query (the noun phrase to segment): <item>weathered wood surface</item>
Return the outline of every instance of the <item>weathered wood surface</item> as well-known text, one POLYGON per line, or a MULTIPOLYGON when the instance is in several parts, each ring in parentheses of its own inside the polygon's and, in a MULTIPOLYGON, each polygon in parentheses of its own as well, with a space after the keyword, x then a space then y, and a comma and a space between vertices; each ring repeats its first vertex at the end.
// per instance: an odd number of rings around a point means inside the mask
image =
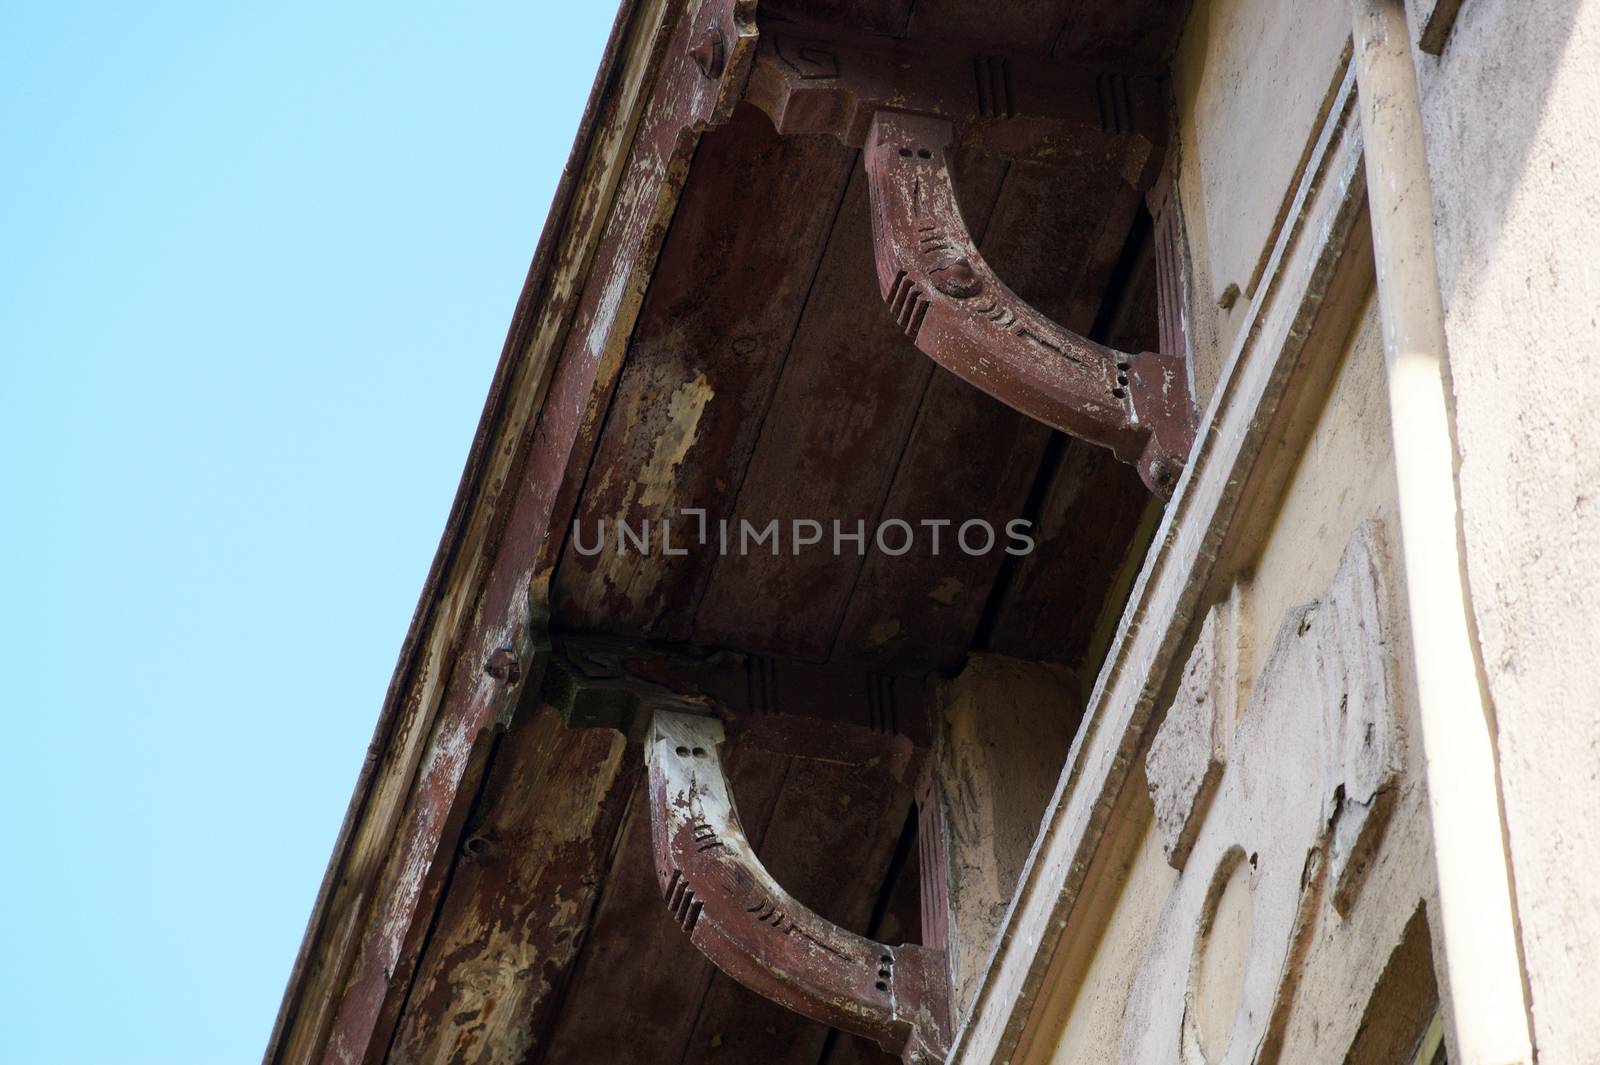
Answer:
MULTIPOLYGON (((890 759, 875 754, 853 764, 837 760, 792 759, 759 854, 762 863, 784 889, 829 922, 865 935, 909 807, 912 790, 890 759)), ((808 1065, 818 1060, 829 1029, 758 996, 720 973, 708 989, 683 1061, 697 1063, 771 1062, 775 1065, 808 1065)))
MULTIPOLYGON (((679 1060, 716 971, 689 941, 668 911, 655 876, 647 785, 640 772, 623 835, 547 1053, 542 1065, 589 1065, 594 1062, 638 1063, 679 1060)), ((749 832, 759 848, 781 789, 788 758, 752 748, 737 748, 730 753, 728 771, 749 832)))
MULTIPOLYGON (((543 1063, 694 1061, 699 1062, 817 1062, 829 1030, 754 994, 710 967, 672 918, 662 900, 652 858, 648 804, 642 791, 634 797, 619 847, 543 1063)), ((754 724, 731 743, 727 768, 741 820, 761 860, 790 892, 824 917, 866 934, 907 813, 913 764, 883 756, 890 737, 878 735, 876 752, 864 743, 853 757, 822 760, 771 752, 754 724)))
POLYGON ((763 0, 759 10, 764 22, 768 20, 775 24, 787 21, 810 25, 842 25, 853 31, 893 37, 905 36, 907 19, 918 0, 763 0))
MULTIPOLYGON (((869 543, 834 641, 833 652, 844 659, 880 661, 888 667, 923 668, 952 665, 969 644, 1004 556, 1004 524, 1020 514, 1048 432, 935 366, 927 378, 914 421, 878 515, 908 522, 917 534, 908 554, 887 555, 876 542, 869 543), (960 523, 973 518, 989 522, 999 541, 994 551, 977 557, 963 553, 955 542, 960 523), (950 523, 942 527, 924 526, 924 521, 950 523), (934 554, 935 527, 939 538, 939 554, 934 554)), ((988 236, 996 205, 1003 200, 1010 168, 971 152, 955 162, 964 211, 975 233, 988 236)))
MULTIPOLYGON (((877 661, 891 668, 957 668, 985 609, 995 578, 1007 557, 1007 523, 1022 516, 1050 430, 1025 418, 940 368, 934 370, 901 462, 881 511, 884 518, 907 522, 916 535, 909 553, 890 555, 873 543, 855 584, 832 653, 840 658, 877 661), (995 535, 995 546, 985 554, 968 554, 960 548, 961 525, 973 520, 985 522, 995 535), (934 532, 940 537, 935 555, 934 532)), ((975 526, 971 542, 981 545, 988 532, 975 526)))
POLYGON ((507 718, 533 668, 532 653, 545 595, 533 581, 550 531, 565 526, 565 517, 554 520, 568 465, 598 418, 620 350, 684 176, 695 133, 720 104, 722 85, 703 76, 687 54, 688 19, 673 18, 667 5, 647 5, 631 17, 617 44, 621 77, 590 137, 583 178, 537 308, 512 327, 516 349, 508 349, 510 406, 488 420, 501 434, 477 486, 467 530, 455 544, 447 594, 431 609, 423 652, 390 694, 396 713, 385 716, 373 754, 383 762, 360 786, 361 809, 336 857, 337 881, 314 916, 305 959, 287 997, 282 1035, 269 1050, 269 1061, 376 1062, 386 1046, 441 891, 467 801, 477 788, 493 724, 507 718), (483 665, 504 648, 520 661, 515 675, 490 676, 483 665), (532 445, 524 428, 536 422, 532 445))
MULTIPOLYGON (((543 661, 535 657, 552 580, 574 623, 705 639, 814 657, 830 655, 857 579, 849 566, 818 584, 814 574, 775 578, 780 593, 816 598, 810 611, 791 612, 760 574, 719 586, 714 573, 703 605, 692 593, 683 614, 674 574, 658 595, 631 596, 637 574, 607 583, 579 572, 555 577, 572 518, 590 477, 610 475, 611 458, 594 461, 595 445, 633 413, 662 422, 619 444, 620 461, 662 459, 671 491, 723 493, 724 508, 748 479, 674 462, 654 445, 683 431, 670 403, 657 407, 662 381, 645 365, 616 391, 624 403, 608 414, 631 340, 657 345, 675 374, 695 365, 685 352, 730 325, 695 319, 694 293, 709 283, 738 288, 738 264, 710 273, 687 239, 669 276, 653 269, 670 229, 701 126, 728 96, 692 62, 679 0, 649 0, 624 8, 580 148, 519 308, 446 538, 412 630, 268 1053, 269 1062, 375 1063, 390 1045, 435 922, 469 904, 446 895, 461 827, 483 782, 497 727, 509 720, 543 661), (661 319, 638 317, 648 286, 660 284, 661 319), (507 652, 518 668, 492 676, 484 664, 507 652)), ((760 522, 808 507, 829 516, 873 518, 890 498, 908 507, 938 505, 939 451, 960 445, 960 433, 916 433, 918 404, 938 395, 927 364, 897 335, 899 347, 865 345, 883 358, 865 365, 837 346, 842 331, 893 327, 872 292, 865 209, 858 201, 853 248, 848 227, 828 227, 807 315, 791 327, 814 354, 792 368, 809 403, 837 398, 841 419, 819 431, 803 408, 763 428, 776 478, 747 502, 760 522), (809 432, 822 470, 867 467, 846 489, 800 498, 784 489, 803 482, 784 467, 809 432), (902 476, 893 464, 908 441, 917 449, 902 476), (826 380, 820 364, 832 358, 840 377, 826 380)), ((780 337, 823 236, 828 199, 838 205, 849 162, 838 146, 767 140, 762 144, 763 192, 808 186, 823 206, 774 218, 768 260, 784 260, 739 307, 752 328, 780 337)), ((708 408, 709 428, 736 438, 761 420, 753 399, 763 388, 781 390, 791 373, 741 363, 726 372, 747 375, 737 408, 708 408)), ((930 661, 958 656, 979 616, 977 590, 959 608, 929 622, 930 661)), ((712 196, 710 186, 682 224, 748 236, 750 204, 712 196)), ((976 160, 962 197, 971 219, 990 210, 997 173, 976 160)), ((852 17, 882 17, 884 33, 905 33, 909 3, 885 0, 869 6, 847 5, 852 17)), ((1015 447, 962 448, 975 465, 1017 478, 1015 447)), ((902 595, 891 576, 872 576, 864 587, 875 597, 902 595)), ((1000 515, 1020 492, 1009 482, 984 503, 1000 515)), ((1018 241, 1037 241, 1025 204, 1016 209, 1018 241)), ((881 719, 893 710, 874 683, 866 712, 881 719)), ((1033 201, 1044 209, 1064 202, 1059 186, 1033 201)), ((988 416, 966 411, 971 437, 988 416)), ((1075 262, 1056 247, 1039 259, 1075 262)), ((703 571, 685 585, 705 590, 703 571)))
POLYGON ((870 538, 895 462, 903 447, 932 367, 907 341, 890 315, 883 313, 874 288, 865 176, 856 169, 818 272, 813 294, 802 317, 733 511, 734 520, 759 529, 776 519, 786 540, 794 520, 822 521, 829 542, 803 554, 774 556, 758 545, 717 558, 694 624, 696 640, 825 661, 861 562, 853 544, 836 556, 831 549, 832 521, 852 530, 862 521, 870 538))
POLYGON ((1040 502, 1033 519, 1034 552, 1013 562, 1001 589, 986 647, 1014 657, 1061 662, 1092 678, 1098 665, 1092 653, 1101 613, 1125 566, 1138 566, 1142 556, 1130 553, 1130 544, 1151 500, 1134 468, 1118 461, 1108 451, 1058 437, 1057 450, 1049 457, 1040 502))
POLYGON ((540 1048, 567 972, 586 934, 595 895, 612 858, 613 842, 639 769, 639 755, 613 730, 566 730, 555 711, 546 707, 499 742, 473 816, 468 821, 446 894, 386 1060, 396 1065, 463 1065, 523 1060, 540 1048))
POLYGON ((859 4, 843 0, 763 0, 760 9, 763 22, 778 26, 785 22, 853 31, 987 52, 1043 56, 1064 62, 1113 63, 1144 71, 1161 71, 1174 50, 1186 5, 1165 0, 1134 0, 1118 4, 1099 3, 1094 0, 1012 0, 1000 5, 974 5, 963 0, 870 0, 859 4))
MULTIPOLYGON (((934 372, 882 514, 911 522, 947 520, 941 555, 933 557, 931 537, 923 530, 913 551, 894 557, 873 546, 862 569, 835 647, 838 654, 881 657, 911 666, 955 667, 976 629, 1006 555, 1005 523, 1023 516, 1050 432, 939 369, 934 372), (997 531, 1000 547, 987 555, 968 556, 953 543, 962 520, 982 519, 997 531)), ((1058 321, 1085 331, 1092 327, 1139 198, 1132 189, 1087 167, 1069 173, 1057 168, 1015 165, 1008 168, 981 236, 980 244, 1018 294, 1058 321), (1082 199, 1058 194, 1066 184, 1094 189, 1082 199)), ((1082 598, 1057 596, 1036 604, 1051 617, 1030 617, 1023 625, 1048 640, 1063 630, 1089 627, 1105 588, 1091 579, 1081 583, 1082 598), (1086 623, 1072 612, 1078 607, 1091 618, 1086 623)), ((1147 493, 1134 477, 1132 489, 1119 482, 1111 487, 1127 497, 1097 494, 1092 505, 1103 510, 1107 520, 1093 524, 1096 540, 1124 543, 1133 528, 1126 511, 1141 508, 1147 493)), ((1081 560, 1069 553, 1039 552, 1020 561, 1060 573, 1080 571, 1081 560)), ((968 177, 957 189, 967 188, 964 212, 971 217, 977 189, 968 177)))
POLYGON ((745 106, 728 125, 705 136, 643 308, 576 517, 585 547, 594 547, 603 531, 606 547, 591 557, 567 546, 553 592, 556 615, 571 627, 676 640, 688 637, 698 594, 715 552, 692 543, 701 519, 681 514, 685 508, 701 508, 708 529, 727 517, 812 283, 818 258, 831 229, 856 154, 826 138, 779 138, 763 114, 745 106), (617 520, 639 530, 647 522, 654 549, 649 555, 616 550, 617 520), (671 520, 672 549, 686 554, 665 555, 661 521, 671 520))

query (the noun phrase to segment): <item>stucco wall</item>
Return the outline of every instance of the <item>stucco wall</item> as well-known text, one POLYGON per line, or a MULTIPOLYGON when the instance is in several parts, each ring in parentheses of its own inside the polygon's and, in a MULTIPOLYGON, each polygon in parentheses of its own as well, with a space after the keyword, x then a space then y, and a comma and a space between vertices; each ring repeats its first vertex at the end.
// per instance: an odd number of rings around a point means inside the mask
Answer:
MULTIPOLYGON (((1085 959, 1058 968, 1061 986, 1049 989, 1041 1039, 1017 1056, 1020 1062, 1193 1060, 1201 1045, 1209 1062, 1250 1062, 1270 1043, 1273 1061, 1338 1061, 1368 1031, 1367 1060, 1401 1060, 1433 1005, 1431 982, 1379 1036, 1384 1004, 1373 994, 1404 941, 1408 924, 1434 893, 1421 746, 1416 740, 1414 684, 1403 613, 1404 579, 1397 553, 1388 552, 1388 645, 1369 648, 1370 661, 1392 667, 1392 710, 1397 717, 1401 769, 1390 810, 1352 902, 1341 911, 1333 905, 1334 857, 1300 819, 1282 817, 1283 806, 1310 801, 1348 769, 1315 740, 1327 702, 1310 696, 1309 674, 1277 654, 1305 604, 1327 600, 1364 529, 1394 543, 1397 503, 1377 301, 1370 295, 1354 309, 1339 364, 1244 584, 1225 601, 1246 616, 1239 625, 1218 628, 1242 645, 1240 707, 1218 707, 1223 720, 1235 721, 1216 797, 1196 815, 1204 821, 1198 848, 1179 874, 1168 863, 1161 833, 1144 803, 1128 801, 1114 819, 1125 822, 1095 861, 1108 861, 1119 846, 1124 854, 1109 898, 1088 899, 1102 914, 1099 940, 1068 945, 1085 959), (1236 918, 1196 940, 1196 903, 1217 871, 1212 858, 1238 840, 1251 850, 1243 881, 1251 898, 1236 918), (1266 796, 1260 783, 1278 778, 1284 795, 1266 796), (1226 985, 1217 996, 1205 993, 1207 982, 1226 985), (1186 990, 1184 972, 1198 964, 1186 990)), ((1331 608, 1314 614, 1326 626, 1342 615, 1331 608)))
MULTIPOLYGON (((1225 836, 1256 838, 1276 807, 1229 775, 1237 764, 1266 798, 1302 802, 1297 774, 1334 785, 1333 838, 1348 808, 1340 761, 1365 755, 1325 744, 1320 764, 1298 746, 1306 719, 1347 724, 1342 700, 1361 639, 1334 644, 1332 667, 1315 655, 1312 618, 1348 622, 1352 549, 1373 529, 1399 548, 1389 402, 1374 299, 1360 306, 1334 302, 1348 338, 1319 410, 1306 405, 1324 386, 1303 389, 1296 424, 1315 424, 1287 481, 1274 480, 1292 450, 1264 460, 1273 471, 1218 575, 1203 576, 1206 603, 1245 604, 1240 631, 1255 680, 1232 747, 1197 744, 1200 768, 1180 766, 1174 780, 1215 790, 1183 804, 1158 795, 1153 822, 1122 799, 1101 844, 1074 907, 1053 971, 1015 1060, 1333 1061, 1403 1061, 1436 992, 1431 981, 1408 998, 1383 990, 1404 974, 1427 975, 1419 959, 1441 942, 1418 932, 1434 916, 1436 889, 1399 550, 1387 555, 1391 634, 1367 643, 1395 673, 1385 700, 1400 728, 1386 794, 1394 803, 1354 895, 1312 885, 1341 860, 1338 839, 1310 838, 1302 817, 1284 847, 1306 860, 1298 910, 1285 908, 1280 847, 1246 848, 1250 873, 1217 859, 1225 836), (1211 958, 1210 917, 1196 919, 1196 877, 1247 876, 1259 902, 1248 931, 1216 948, 1247 959, 1238 970, 1211 958), (1190 958, 1245 972, 1236 1000, 1200 994, 1190 958), (1233 1000, 1249 1039, 1199 1052, 1233 1000), (1173 843, 1195 818, 1204 825, 1188 859, 1173 843), (1283 749, 1269 769, 1243 749, 1283 749), (1264 942, 1277 951, 1266 974, 1255 957, 1264 942), (1172 876, 1160 862, 1191 863, 1172 876), (1333 681, 1304 687, 1311 673, 1333 681)), ((1418 54, 1448 337, 1464 550, 1476 638, 1496 724, 1501 787, 1537 1061, 1600 1064, 1591 1029, 1600 1001, 1600 641, 1600 523, 1592 488, 1600 478, 1600 420, 1589 414, 1600 397, 1600 131, 1600 0, 1466 0, 1441 58, 1418 54)), ((1272 307, 1275 272, 1257 280, 1261 252, 1284 235, 1283 271, 1307 269, 1281 219, 1284 190, 1297 184, 1318 131, 1342 128, 1349 48, 1349 7, 1242 0, 1196 0, 1176 62, 1176 182, 1186 235, 1191 352, 1201 408, 1238 393, 1226 360, 1251 349, 1261 320, 1250 290, 1272 307)), ((1149 775, 1159 791, 1165 753, 1157 727, 1149 775)), ((1154 675, 1168 707, 1197 699, 1154 675)))
MULTIPOLYGON (((1503 0, 1466 0, 1442 56, 1418 53, 1455 405, 1463 536, 1476 630, 1497 727, 1502 790, 1536 1049, 1543 1062, 1600 1062, 1590 1028, 1600 997, 1600 817, 1600 532, 1600 421, 1593 413, 1600 398, 1600 176, 1600 3, 1590 0, 1527 4, 1503 0)), ((1191 296, 1197 379, 1204 398, 1237 327, 1240 311, 1214 305, 1230 281, 1240 284, 1268 207, 1279 202, 1282 176, 1313 130, 1311 101, 1326 88, 1332 40, 1347 33, 1346 5, 1269 5, 1250 0, 1200 0, 1191 19, 1177 64, 1180 180, 1192 257, 1191 296), (1274 101, 1267 110, 1243 101, 1252 93, 1274 101), (1284 48, 1262 48, 1293 28, 1284 48)), ((1316 513, 1344 505, 1327 499, 1284 511, 1302 539, 1324 532, 1316 513)), ((1413 33, 1432 3, 1415 0, 1413 33)), ((1256 628, 1270 630, 1272 610, 1260 610, 1256 628)))
POLYGON ((1119 1044, 1128 991, 1150 942, 1160 910, 1177 875, 1164 858, 1161 838, 1151 822, 1146 822, 1138 848, 1126 870, 1122 893, 1102 935, 1072 993, 1062 1027, 1050 1052, 1038 1058, 1053 1065, 1071 1065, 1110 1058, 1110 1050, 1119 1044))
POLYGON ((1474 613, 1497 724, 1502 787, 1538 1056, 1549 1063, 1600 1062, 1592 1025, 1600 1010, 1600 737, 1600 417, 1600 127, 1600 3, 1589 0, 1537 3, 1467 0, 1442 57, 1420 56, 1427 142, 1437 220, 1436 237, 1455 395, 1465 551, 1474 613))
POLYGON ((1291 18, 1281 0, 1197 0, 1188 18, 1173 71, 1177 124, 1178 184, 1189 253, 1188 313, 1197 400, 1203 408, 1219 375, 1220 363, 1242 323, 1304 164, 1307 151, 1341 73, 1341 58, 1349 33, 1349 19, 1340 2, 1299 5, 1291 18))

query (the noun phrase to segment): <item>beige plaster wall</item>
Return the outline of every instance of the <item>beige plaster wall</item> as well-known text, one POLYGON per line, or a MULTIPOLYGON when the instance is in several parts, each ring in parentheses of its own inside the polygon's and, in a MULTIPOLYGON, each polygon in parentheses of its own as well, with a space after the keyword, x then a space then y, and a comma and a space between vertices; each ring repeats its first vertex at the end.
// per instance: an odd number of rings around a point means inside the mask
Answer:
POLYGON ((1309 145, 1341 72, 1350 21, 1342 2, 1299 4, 1288 19, 1282 0, 1197 0, 1190 14, 1172 72, 1177 111, 1178 186, 1190 254, 1189 327, 1197 400, 1203 409, 1218 378, 1221 361, 1239 328, 1303 167, 1309 145))
MULTIPOLYGON (((1591 1026, 1600 1009, 1600 705, 1600 414, 1600 99, 1600 0, 1467 0, 1442 57, 1418 54, 1436 213, 1436 235, 1449 342, 1467 573, 1485 680, 1496 719, 1502 790, 1538 1061, 1600 1064, 1591 1026)), ((1261 256, 1277 235, 1284 193, 1294 182, 1348 54, 1347 4, 1280 4, 1262 0, 1198 0, 1176 62, 1178 186, 1190 256, 1190 334, 1202 409, 1244 321, 1261 256), (1219 306, 1231 284, 1240 290, 1232 308, 1219 306)), ((1286 611, 1327 589, 1352 530, 1372 518, 1398 537, 1388 404, 1373 300, 1351 324, 1349 349, 1252 571, 1246 574, 1249 640, 1257 649, 1270 645, 1286 611)), ((1372 991, 1402 940, 1406 923, 1435 893, 1414 699, 1406 699, 1405 783, 1364 888, 1348 914, 1325 907, 1297 950, 1306 981, 1282 1007, 1274 1037, 1280 1061, 1338 1061, 1372 1014, 1372 991)), ((1174 896, 1179 884, 1149 826, 1126 849, 1123 893, 1098 903, 1108 922, 1072 986, 1052 993, 1049 1054, 1028 1053, 1027 1061, 1103 1060, 1119 1045, 1110 1017, 1129 1007, 1133 954, 1157 949, 1150 943, 1151 895, 1174 896)), ((1414 688, 1402 614, 1394 653, 1408 694, 1414 688)), ((1403 575, 1395 552, 1395 610, 1403 610, 1403 575)))
POLYGON ((1370 295, 1354 327, 1348 351, 1333 382, 1327 402, 1284 495, 1272 529, 1253 569, 1250 603, 1251 646, 1260 649, 1269 647, 1283 615, 1291 608, 1319 597, 1330 583, 1346 543, 1361 521, 1376 517, 1398 537, 1395 476, 1382 347, 1375 293, 1370 295))
MULTIPOLYGON (((1600 510, 1595 503, 1600 461, 1600 126, 1600 1, 1580 0, 1530 4, 1501 0, 1466 0, 1442 56, 1417 55, 1422 86, 1456 419, 1463 543, 1484 675, 1496 718, 1502 790, 1536 1049, 1543 1062, 1600 1062, 1590 1029, 1600 995, 1600 776, 1600 510)), ((1179 122, 1179 185, 1192 255, 1191 324, 1200 396, 1207 398, 1248 299, 1247 267, 1274 226, 1265 224, 1315 124, 1315 106, 1348 27, 1344 3, 1280 5, 1250 0, 1201 0, 1195 8, 1175 69, 1179 122), (1232 311, 1215 306, 1230 282, 1242 290, 1232 311)), ((1326 499, 1284 509, 1285 544, 1322 536, 1355 501, 1326 499)), ((1370 446, 1384 428, 1377 410, 1370 421, 1323 442, 1334 450, 1370 446)), ((1295 573, 1295 554, 1268 550, 1260 569, 1295 573)), ((1256 636, 1270 631, 1273 613, 1261 603, 1256 636)), ((1412 0, 1414 34, 1432 2, 1412 0)), ((1299 590, 1317 587, 1317 577, 1306 569, 1299 590)))
POLYGON ((1146 821, 1137 849, 1125 871, 1121 891, 1101 937, 1075 984, 1067 993, 1065 1019, 1052 1047, 1029 1061, 1048 1062, 1052 1065, 1070 1065, 1111 1059, 1111 1049, 1119 1044, 1128 994, 1147 949, 1161 909, 1178 875, 1166 862, 1161 838, 1152 821, 1146 821))
MULTIPOLYGON (((1255 997, 1274 1000, 1269 1016, 1239 1014, 1229 1042, 1227 1020, 1205 1060, 1254 1061, 1263 1032, 1270 1032, 1271 1060, 1287 1062, 1340 1061, 1374 1013, 1373 992, 1402 941, 1408 921, 1434 892, 1420 743, 1405 743, 1402 777, 1392 812, 1349 911, 1337 912, 1326 885, 1300 897, 1311 908, 1299 933, 1282 907, 1257 911, 1254 926, 1210 938, 1204 969, 1243 974, 1247 953, 1295 938, 1289 968, 1305 974, 1298 986, 1285 990, 1276 969, 1266 975, 1276 985, 1255 997)), ((1325 597, 1358 529, 1373 522, 1392 543, 1396 532, 1396 490, 1376 301, 1370 295, 1355 315, 1341 362, 1252 569, 1244 575, 1250 591, 1231 600, 1249 615, 1236 638, 1261 652, 1240 658, 1254 663, 1253 689, 1273 660, 1267 655, 1291 611, 1325 597)), ((1165 912, 1190 880, 1213 876, 1211 865, 1191 860, 1180 874, 1167 864, 1160 838, 1143 804, 1116 815, 1139 825, 1135 845, 1108 838, 1107 851, 1121 846, 1129 856, 1111 899, 1089 900, 1103 914, 1104 930, 1081 965, 1063 967, 1065 986, 1048 990, 1045 1009, 1056 1015, 1038 1028, 1052 1034, 1048 1053, 1026 1047, 1021 1062, 1139 1061, 1154 1048, 1196 1050, 1177 1033, 1185 987, 1161 974, 1188 963, 1187 921, 1165 912), (1177 956, 1161 929, 1178 930, 1177 956), (1172 1030, 1146 1035, 1151 1025, 1168 1025, 1172 1030)), ((1389 553, 1390 646, 1382 656, 1393 663, 1402 735, 1416 736, 1414 684, 1403 617, 1404 577, 1397 551, 1389 553)), ((1308 890, 1300 880, 1308 839, 1284 837, 1277 852, 1260 849, 1260 876, 1289 877, 1289 893, 1308 890)), ((1205 824, 1226 830, 1270 815, 1269 811, 1225 805, 1225 785, 1205 824)), ((1235 744, 1294 744, 1285 732, 1252 730, 1242 718, 1235 744)), ((1290 720, 1317 713, 1309 704, 1288 708, 1290 720)), ((1203 991, 1190 1006, 1198 1022, 1205 1022, 1203 991)), ((1287 749, 1264 752, 1297 766, 1287 749)), ((1229 765, 1246 754, 1230 746, 1229 765)), ((1283 893, 1263 882, 1254 891, 1283 893)), ((1235 999, 1223 997, 1224 1018, 1235 999)), ((1407 1048, 1394 1046, 1396 1062, 1407 1048)))
MULTIPOLYGON (((1252 629, 1257 647, 1264 647, 1287 609, 1319 597, 1332 579, 1343 546, 1361 522, 1375 518, 1398 549, 1397 485, 1393 461, 1382 341, 1375 291, 1366 303, 1353 330, 1349 347, 1255 568, 1251 585, 1252 629)), ((1308 975, 1286 1010, 1281 1058, 1285 1062, 1341 1061, 1361 1030, 1374 991, 1418 904, 1433 898, 1435 885, 1410 646, 1404 621, 1404 574, 1397 549, 1392 551, 1393 646, 1389 649, 1404 694, 1405 772, 1401 793, 1356 905, 1345 915, 1323 906, 1299 964, 1308 975)))
POLYGON ((1600 1062, 1593 1025, 1600 1012, 1600 711, 1600 328, 1600 4, 1592 0, 1467 0, 1442 57, 1420 56, 1427 142, 1437 220, 1436 237, 1454 386, 1465 552, 1475 619, 1497 724, 1502 790, 1538 1058, 1555 1064, 1600 1062))
POLYGON ((949 942, 956 1007, 964 1015, 1027 856, 1081 716, 1076 677, 1061 667, 1022 661, 995 654, 974 653, 961 673, 940 687, 941 730, 934 772, 945 824, 949 883, 949 942))

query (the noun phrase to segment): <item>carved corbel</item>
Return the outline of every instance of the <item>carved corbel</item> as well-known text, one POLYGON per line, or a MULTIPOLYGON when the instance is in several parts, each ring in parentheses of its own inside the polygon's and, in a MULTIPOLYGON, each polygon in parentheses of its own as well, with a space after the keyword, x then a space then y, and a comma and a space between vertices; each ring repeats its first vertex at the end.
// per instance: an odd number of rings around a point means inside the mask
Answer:
POLYGON ((1119 352, 1074 333, 1046 317, 1009 289, 982 258, 959 210, 946 155, 955 131, 950 120, 929 116, 880 110, 874 117, 865 150, 872 214, 872 228, 880 293, 908 337, 944 368, 1017 410, 1077 438, 1111 449, 1119 459, 1136 464, 1147 486, 1164 497, 1170 497, 1192 442, 1191 404, 1183 359, 1168 354, 1119 352))
MULTIPOLYGON (((946 155, 955 144, 1036 163, 1100 161, 1141 191, 1151 189, 1162 162, 1167 119, 1157 81, 1055 64, 913 49, 903 45, 866 48, 843 41, 797 37, 776 29, 762 35, 745 97, 768 114, 781 134, 831 134, 863 149, 872 205, 872 227, 880 292, 909 338, 940 365, 1015 409, 1068 434, 1110 449, 1122 460, 1135 464, 1152 491, 1170 498, 1193 440, 1193 412, 1186 367, 1179 354, 1117 352, 1066 329, 1029 305, 999 279, 980 254, 959 210, 946 155)), ((1177 257, 1164 254, 1156 269, 1173 271, 1177 257)))
POLYGON ((668 910, 696 947, 726 974, 761 995, 813 1019, 871 1039, 909 1063, 941 1062, 949 1041, 948 976, 943 952, 913 945, 891 946, 873 941, 829 923, 788 894, 760 864, 741 826, 721 762, 722 725, 714 718, 657 710, 646 741, 655 865, 668 910))

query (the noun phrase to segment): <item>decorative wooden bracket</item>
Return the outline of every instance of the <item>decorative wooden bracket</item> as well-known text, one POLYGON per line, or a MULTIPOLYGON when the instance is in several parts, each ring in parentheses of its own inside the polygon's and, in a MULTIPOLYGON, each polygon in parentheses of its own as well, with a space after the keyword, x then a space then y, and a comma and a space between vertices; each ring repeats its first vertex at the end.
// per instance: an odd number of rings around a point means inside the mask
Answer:
POLYGON ((1106 448, 1137 467, 1148 487, 1169 498, 1193 443, 1193 413, 1186 368, 1179 354, 1121 353, 1084 338, 1044 316, 1005 285, 983 259, 961 216, 946 156, 956 141, 1014 159, 1044 163, 1101 159, 1139 189, 1149 189, 1160 166, 1167 120, 1155 80, 989 56, 915 52, 903 46, 873 50, 846 43, 762 34, 746 97, 764 110, 783 133, 831 133, 863 148, 869 180, 876 265, 881 294, 909 338, 940 365, 1008 405, 1065 433, 1106 448))
POLYGON ((913 945, 890 946, 873 941, 829 923, 789 895, 760 864, 741 826, 721 763, 722 724, 715 719, 657 709, 646 742, 656 874, 669 910, 699 950, 726 974, 765 997, 818 1021, 867 1037, 913 1065, 941 1063, 949 1042, 949 979, 944 952, 913 945))
POLYGON ((1169 498, 1182 470, 1192 438, 1189 391, 1184 360, 1173 355, 1120 353, 1074 333, 1041 314, 1007 287, 984 260, 961 217, 945 154, 954 134, 951 122, 937 117, 880 110, 874 117, 865 152, 871 203, 876 266, 881 295, 910 339, 941 366, 1024 414, 1080 439, 1111 449, 1121 460, 1135 463, 1149 488, 1169 498))

